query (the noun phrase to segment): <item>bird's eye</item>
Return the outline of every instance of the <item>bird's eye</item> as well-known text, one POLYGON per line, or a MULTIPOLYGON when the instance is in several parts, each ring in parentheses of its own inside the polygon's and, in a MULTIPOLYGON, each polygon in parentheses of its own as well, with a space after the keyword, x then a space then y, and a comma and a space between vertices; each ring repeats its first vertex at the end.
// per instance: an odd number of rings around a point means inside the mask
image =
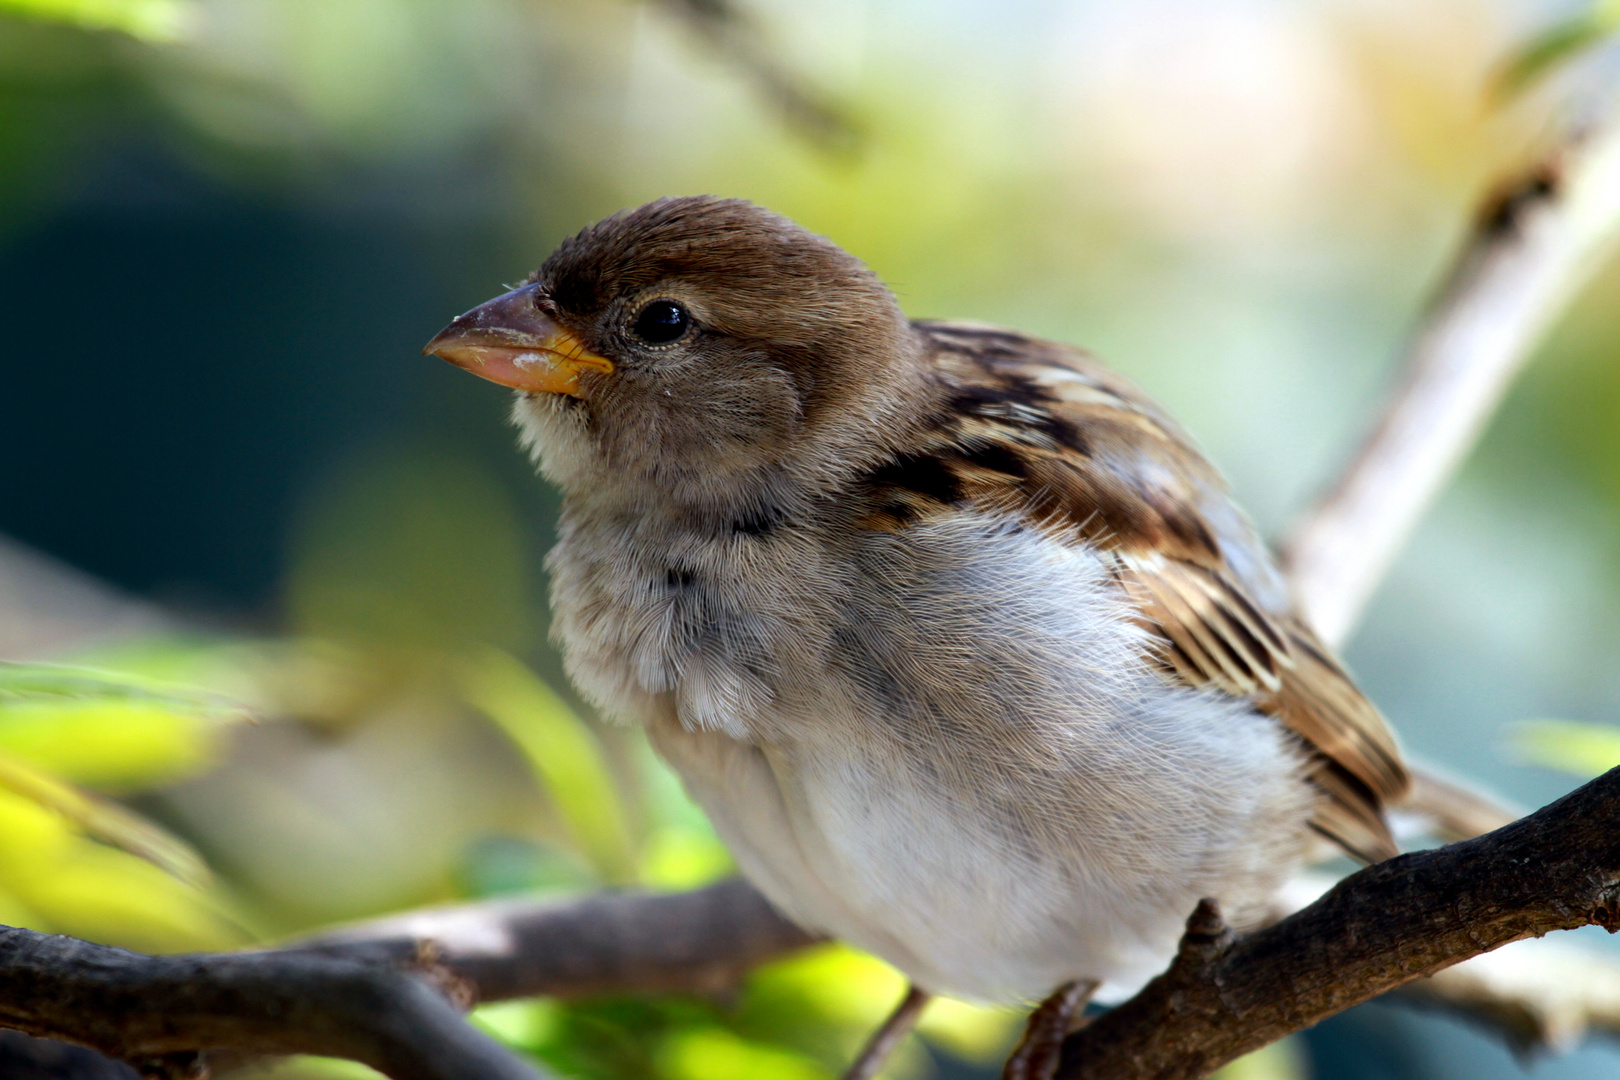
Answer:
POLYGON ((660 300, 648 304, 637 316, 633 330, 637 337, 650 344, 665 344, 676 340, 686 333, 691 321, 689 314, 684 307, 672 301, 660 300))

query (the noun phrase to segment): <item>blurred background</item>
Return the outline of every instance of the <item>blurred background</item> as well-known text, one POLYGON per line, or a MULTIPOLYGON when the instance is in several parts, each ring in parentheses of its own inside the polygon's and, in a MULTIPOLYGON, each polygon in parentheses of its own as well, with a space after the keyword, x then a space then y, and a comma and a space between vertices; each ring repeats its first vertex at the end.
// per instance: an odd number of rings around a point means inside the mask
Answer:
MULTIPOLYGON (((432 902, 628 885, 686 889, 729 872, 727 855, 635 733, 598 726, 571 695, 547 641, 544 568, 556 502, 513 446, 505 393, 418 352, 449 318, 518 280, 583 223, 664 194, 743 195, 789 215, 868 260, 914 316, 977 318, 1092 347, 1163 402, 1201 439, 1262 527, 1275 535, 1334 473, 1377 408, 1399 346, 1490 181, 1532 158, 1579 100, 1614 82, 1618 58, 1602 41, 1562 52, 1557 70, 1513 84, 1513 61, 1592 38, 1618 6, 1531 0, 480 0, 0 0, 0 597, 0 657, 90 665, 119 678, 0 668, 0 921, 152 950, 231 947, 432 902), (153 606, 106 605, 68 567, 153 606)), ((1539 806, 1620 753, 1620 263, 1576 301, 1383 588, 1347 657, 1419 760, 1539 806)), ((675 1080, 829 1079, 901 992, 900 978, 874 960, 831 946, 761 970, 735 999, 517 1003, 479 1009, 478 1022, 567 1077, 675 1080)), ((1231 1068, 1246 1080, 1585 1080, 1620 1072, 1620 1050, 1595 1042, 1560 1057, 1517 1061, 1495 1037, 1443 1017, 1372 1003, 1231 1068)), ((990 1078, 1019 1021, 1009 1014, 941 1002, 893 1066, 892 1077, 990 1078)), ((278 1077, 352 1077, 366 1070, 311 1058, 275 1066, 278 1077)))

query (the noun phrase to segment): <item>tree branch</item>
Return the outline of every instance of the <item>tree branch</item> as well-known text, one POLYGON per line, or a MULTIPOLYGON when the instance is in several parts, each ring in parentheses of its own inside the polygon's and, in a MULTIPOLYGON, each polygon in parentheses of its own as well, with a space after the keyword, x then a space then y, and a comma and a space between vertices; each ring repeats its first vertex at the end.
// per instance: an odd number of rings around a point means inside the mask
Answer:
POLYGON ((1309 907, 1259 932, 1239 937, 1226 928, 1213 904, 1205 900, 1190 920, 1178 955, 1170 968, 1135 996, 1066 1040, 1059 1077, 1069 1080, 1193 1080, 1250 1051, 1403 984, 1514 941, 1591 924, 1620 928, 1620 769, 1616 769, 1534 814, 1483 837, 1382 862, 1345 879, 1309 907))
POLYGON ((730 0, 657 0, 657 5, 688 25, 716 56, 745 76, 769 105, 777 109, 788 126, 825 151, 845 156, 859 149, 863 134, 848 110, 791 68, 769 44, 765 30, 751 14, 730 0))
POLYGON ((254 1054, 317 1054, 356 1059, 397 1080, 543 1080, 540 1072, 464 1021, 442 990, 463 991, 425 954, 414 955, 409 965, 302 950, 168 956, 151 956, 17 928, 0 927, 0 1024, 32 1035, 71 1042, 131 1063, 152 1076, 206 1075, 199 1053, 216 1047, 254 1054))
POLYGON ((1329 644, 1339 646, 1353 629, 1364 606, 1428 505, 1466 456, 1539 339, 1620 238, 1620 119, 1581 133, 1485 201, 1472 232, 1406 351, 1403 379, 1381 413, 1378 425, 1325 499, 1301 520, 1283 549, 1297 604, 1306 618, 1329 644))
POLYGON ((505 901, 426 910, 337 930, 309 940, 305 946, 336 956, 406 958, 430 940, 440 964, 475 987, 479 1002, 544 995, 572 998, 629 993, 723 994, 734 990, 748 972, 762 963, 821 940, 786 920, 751 886, 739 879, 730 879, 696 891, 670 894, 600 894, 562 902, 505 901))
POLYGON ((1447 1011, 1503 1037, 1518 1055, 1526 1058, 1538 1051, 1560 1052, 1572 1049, 1591 1033, 1620 1038, 1620 964, 1611 956, 1575 942, 1547 939, 1517 943, 1511 948, 1484 954, 1404 986, 1395 992, 1400 1002, 1447 1011))

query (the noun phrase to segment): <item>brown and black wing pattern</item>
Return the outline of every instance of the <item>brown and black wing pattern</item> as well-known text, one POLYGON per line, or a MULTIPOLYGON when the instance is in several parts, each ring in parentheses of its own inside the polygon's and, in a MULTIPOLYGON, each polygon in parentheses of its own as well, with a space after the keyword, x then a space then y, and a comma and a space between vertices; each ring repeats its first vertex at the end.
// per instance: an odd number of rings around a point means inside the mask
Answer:
POLYGON ((1314 752, 1313 780, 1326 795, 1312 825, 1359 858, 1373 862, 1397 853, 1381 810, 1404 792, 1409 782, 1394 738, 1383 718, 1312 632, 1294 615, 1268 554, 1227 494, 1225 483, 1181 429, 1129 382, 1073 349, 986 327, 949 323, 917 323, 931 350, 946 402, 930 442, 871 478, 887 491, 871 526, 895 528, 945 501, 997 506, 1040 528, 1093 545, 1110 555, 1119 580, 1162 645, 1159 658, 1167 678, 1251 699, 1297 734, 1314 752))

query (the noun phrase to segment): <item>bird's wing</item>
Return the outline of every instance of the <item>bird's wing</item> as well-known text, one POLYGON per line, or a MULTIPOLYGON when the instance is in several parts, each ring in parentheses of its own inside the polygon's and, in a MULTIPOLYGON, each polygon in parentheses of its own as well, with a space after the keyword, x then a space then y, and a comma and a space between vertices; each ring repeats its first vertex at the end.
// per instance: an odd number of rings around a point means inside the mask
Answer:
POLYGON ((1179 427, 1130 383, 1073 349, 994 329, 962 324, 920 323, 948 401, 927 450, 950 474, 962 498, 1018 514, 1023 520, 1103 551, 1160 647, 1157 658, 1166 678, 1193 687, 1210 687, 1251 700, 1298 735, 1313 753, 1312 779, 1325 793, 1313 826, 1362 860, 1377 861, 1397 852, 1381 811, 1409 784, 1396 742, 1384 719, 1331 654, 1290 608, 1285 587, 1261 541, 1229 498, 1224 481, 1179 427))

